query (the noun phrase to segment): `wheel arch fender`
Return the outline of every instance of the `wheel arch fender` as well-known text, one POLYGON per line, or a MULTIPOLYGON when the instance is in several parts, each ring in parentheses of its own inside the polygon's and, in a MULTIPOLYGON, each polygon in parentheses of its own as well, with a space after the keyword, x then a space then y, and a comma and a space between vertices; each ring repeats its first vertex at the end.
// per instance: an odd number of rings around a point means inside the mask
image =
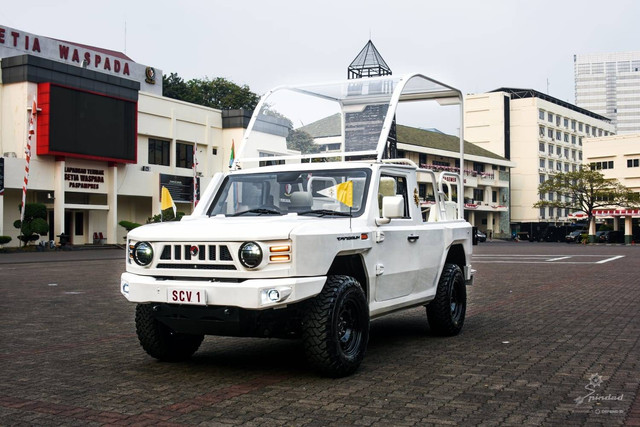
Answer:
POLYGON ((326 274, 327 276, 336 275, 342 275, 351 276, 359 282, 368 301, 369 298, 369 281, 365 263, 361 254, 357 253, 339 253, 334 259, 329 269, 326 274))

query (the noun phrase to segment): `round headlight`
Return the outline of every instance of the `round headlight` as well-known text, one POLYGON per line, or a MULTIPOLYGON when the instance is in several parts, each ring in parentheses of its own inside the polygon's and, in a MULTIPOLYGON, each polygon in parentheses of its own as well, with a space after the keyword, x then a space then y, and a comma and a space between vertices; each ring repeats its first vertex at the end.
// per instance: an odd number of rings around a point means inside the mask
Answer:
POLYGON ((153 259, 153 250, 151 245, 147 242, 139 242, 134 246, 133 253, 133 257, 135 261, 138 265, 145 266, 149 265, 153 259))
POLYGON ((263 254, 261 248, 257 243, 253 242, 246 242, 241 245, 239 252, 239 258, 242 265, 247 268, 255 268, 261 263, 263 254))

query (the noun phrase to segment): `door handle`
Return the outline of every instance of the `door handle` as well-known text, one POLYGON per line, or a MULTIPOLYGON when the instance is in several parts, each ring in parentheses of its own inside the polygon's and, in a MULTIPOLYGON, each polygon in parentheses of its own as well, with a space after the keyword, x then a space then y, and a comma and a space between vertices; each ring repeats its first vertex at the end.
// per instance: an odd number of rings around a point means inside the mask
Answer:
POLYGON ((413 243, 419 239, 419 235, 416 235, 412 234, 407 237, 408 241, 413 243))

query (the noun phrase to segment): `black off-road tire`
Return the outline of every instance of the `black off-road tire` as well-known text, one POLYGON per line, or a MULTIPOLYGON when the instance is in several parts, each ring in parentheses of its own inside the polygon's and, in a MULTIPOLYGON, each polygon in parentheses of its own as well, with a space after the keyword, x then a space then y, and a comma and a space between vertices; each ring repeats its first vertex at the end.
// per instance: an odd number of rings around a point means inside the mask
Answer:
POLYGON ((195 335, 175 333, 168 327, 155 319, 153 312, 152 304, 138 304, 136 308, 135 322, 137 335, 140 343, 144 350, 151 356, 161 361, 170 362, 177 362, 186 360, 192 356, 198 349, 204 339, 204 335, 195 335))
POLYGON ((426 310, 429 324, 433 333, 442 336, 453 336, 458 334, 462 329, 464 322, 466 310, 466 287, 463 275, 459 266, 454 264, 445 264, 444 268, 437 287, 435 298, 427 305, 426 310))
POLYGON ((311 301, 303 322, 302 340, 308 362, 323 375, 336 378, 347 376, 355 372, 363 360, 368 342, 369 334, 369 309, 365 295, 358 281, 349 276, 329 276, 322 292, 311 301))

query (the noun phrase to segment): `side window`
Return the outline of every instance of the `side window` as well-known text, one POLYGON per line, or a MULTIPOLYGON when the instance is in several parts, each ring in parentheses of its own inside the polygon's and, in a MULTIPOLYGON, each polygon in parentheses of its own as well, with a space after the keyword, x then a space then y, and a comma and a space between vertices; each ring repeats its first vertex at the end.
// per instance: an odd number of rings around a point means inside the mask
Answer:
POLYGON ((380 178, 380 183, 379 188, 378 199, 379 215, 382 216, 382 201, 383 197, 388 196, 400 195, 403 196, 404 202, 404 218, 409 218, 408 200, 407 181, 405 176, 395 176, 382 174, 380 178))

